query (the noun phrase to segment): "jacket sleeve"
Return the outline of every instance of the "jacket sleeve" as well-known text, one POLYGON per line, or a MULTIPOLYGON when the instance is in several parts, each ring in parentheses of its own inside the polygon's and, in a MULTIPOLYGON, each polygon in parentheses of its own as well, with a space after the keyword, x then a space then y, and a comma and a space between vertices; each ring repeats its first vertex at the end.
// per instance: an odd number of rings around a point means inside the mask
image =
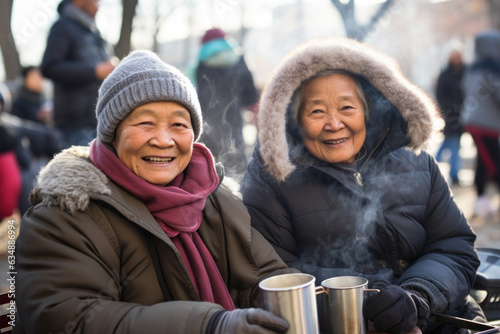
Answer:
POLYGON ((228 283, 228 288, 237 307, 243 308, 248 307, 260 307, 260 291, 258 283, 266 278, 276 275, 297 272, 298 270, 287 267, 268 241, 255 229, 250 225, 250 217, 246 208, 239 198, 222 185, 214 196, 210 196, 217 204, 213 207, 217 210, 209 210, 206 205, 204 214, 210 216, 213 227, 220 224, 223 230, 215 235, 225 235, 225 243, 218 239, 206 238, 204 240, 208 248, 214 250, 219 248, 218 252, 213 250, 211 254, 224 253, 229 253, 227 264, 221 263, 220 259, 215 258, 223 277, 228 283), (214 223, 218 220, 213 217, 220 217, 220 222, 214 223))
POLYGON ((17 243, 17 259, 16 302, 20 321, 28 333, 171 333, 204 333, 210 316, 223 308, 213 303, 182 301, 160 302, 149 306, 120 301, 120 287, 128 281, 119 271, 121 259, 117 251, 118 246, 111 243, 102 229, 87 212, 78 212, 71 215, 55 207, 38 207, 30 210, 23 218, 17 243))
POLYGON ((444 109, 452 108, 454 102, 450 88, 451 86, 449 81, 449 77, 446 72, 442 72, 438 78, 436 89, 436 98, 441 109, 441 112, 445 113, 449 111, 444 109))
POLYGON ((402 287, 412 290, 419 291, 426 294, 431 304, 431 313, 445 312, 454 308, 462 303, 474 284, 476 272, 479 265, 479 260, 474 247, 475 235, 463 214, 452 197, 450 190, 435 161, 432 157, 424 154, 427 158, 432 186, 425 217, 422 224, 426 234, 426 241, 420 256, 400 278, 399 283, 402 287))
POLYGON ((73 31, 59 19, 51 29, 47 42, 46 49, 42 60, 41 67, 42 74, 46 77, 57 82, 72 85, 84 85, 98 80, 96 76, 94 66, 82 60, 73 59, 72 55, 75 51, 75 43, 84 43, 83 36, 79 38, 72 36, 73 31))
POLYGON ((254 157, 250 163, 242 183, 241 190, 243 201, 250 213, 252 226, 256 228, 271 244, 279 255, 287 264, 296 261, 298 252, 293 228, 290 216, 286 208, 280 199, 279 192, 272 186, 275 184, 265 172, 262 167, 258 154, 254 154, 254 157))

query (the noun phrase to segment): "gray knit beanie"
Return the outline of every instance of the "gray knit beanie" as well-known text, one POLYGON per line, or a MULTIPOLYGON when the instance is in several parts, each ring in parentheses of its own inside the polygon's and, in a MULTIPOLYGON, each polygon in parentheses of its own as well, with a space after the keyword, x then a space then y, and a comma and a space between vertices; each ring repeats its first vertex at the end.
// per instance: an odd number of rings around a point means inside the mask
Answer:
POLYGON ((187 108, 190 112, 195 142, 199 137, 202 130, 202 118, 201 109, 196 91, 189 79, 176 68, 163 62, 154 52, 142 50, 132 52, 126 57, 120 63, 103 82, 99 89, 96 112, 98 122, 97 129, 97 136, 103 143, 112 143, 117 125, 134 109, 139 106, 150 102, 171 101, 178 102, 187 108))

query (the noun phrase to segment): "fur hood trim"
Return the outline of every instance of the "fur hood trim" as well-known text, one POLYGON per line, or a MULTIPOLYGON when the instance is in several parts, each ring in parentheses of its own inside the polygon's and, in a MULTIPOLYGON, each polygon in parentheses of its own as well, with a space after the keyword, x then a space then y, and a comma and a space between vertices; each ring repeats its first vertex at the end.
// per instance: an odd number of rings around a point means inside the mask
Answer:
POLYGON ((331 38, 311 41, 299 47, 287 55, 281 63, 275 70, 262 94, 258 115, 258 130, 259 152, 266 169, 275 179, 283 181, 292 173, 295 167, 290 160, 286 132, 287 108, 297 88, 306 80, 312 77, 319 72, 331 69, 343 70, 363 77, 375 87, 398 109, 408 126, 408 137, 410 141, 408 148, 418 154, 425 146, 435 132, 435 120, 440 117, 434 102, 419 88, 406 79, 393 59, 365 45, 353 40, 335 37, 331 38))
POLYGON ((46 206, 58 206, 63 210, 72 213, 79 211, 83 211, 88 208, 90 198, 93 194, 110 195, 112 191, 107 187, 108 178, 98 169, 92 164, 89 158, 90 147, 74 146, 56 155, 39 173, 37 186, 30 195, 30 200, 33 205, 40 203, 46 206))

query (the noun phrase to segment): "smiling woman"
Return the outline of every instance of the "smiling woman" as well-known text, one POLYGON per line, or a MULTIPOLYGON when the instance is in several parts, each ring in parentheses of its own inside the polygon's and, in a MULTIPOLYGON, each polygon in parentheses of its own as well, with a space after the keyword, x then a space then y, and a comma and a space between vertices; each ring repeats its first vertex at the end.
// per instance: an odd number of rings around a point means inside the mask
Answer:
POLYGON ((299 112, 299 121, 303 129, 302 138, 306 148, 315 158, 332 163, 350 163, 354 162, 364 143, 366 135, 365 116, 365 107, 357 91, 357 84, 351 77, 341 74, 333 74, 316 78, 305 85, 303 102, 299 112))
POLYGON ((113 146, 117 153, 119 159, 135 174, 148 182, 156 185, 165 186, 186 168, 191 159, 194 137, 189 111, 179 103, 173 102, 151 102, 135 108, 118 126, 113 146))
POLYGON ((96 110, 98 122, 97 137, 89 147, 73 147, 57 155, 40 173, 38 185, 30 196, 34 207, 23 218, 17 243, 17 290, 16 301, 20 322, 15 324, 18 333, 61 332, 102 333, 188 333, 211 334, 234 333, 283 333, 289 328, 286 321, 264 310, 253 308, 259 297, 258 283, 265 277, 296 271, 288 268, 265 239, 251 227, 250 218, 243 203, 222 184, 223 169, 215 165, 210 150, 196 142, 200 135, 202 122, 201 110, 193 84, 179 70, 161 61, 156 54, 146 51, 136 51, 127 56, 104 81, 100 88, 96 110))
POLYGON ((455 202, 435 160, 425 151, 426 143, 433 138, 434 123, 439 117, 433 103, 422 91, 403 76, 394 60, 356 41, 343 38, 310 41, 291 52, 276 69, 262 95, 258 113, 258 143, 243 181, 241 193, 252 217, 252 223, 273 245, 278 253, 290 266, 315 276, 318 282, 337 276, 361 276, 369 279, 369 286, 380 289, 380 293, 368 295, 364 307, 364 314, 377 331, 388 333, 414 332, 433 333, 453 333, 434 321, 429 314, 446 312, 483 321, 485 316, 469 294, 479 263, 474 247, 475 235, 455 202))

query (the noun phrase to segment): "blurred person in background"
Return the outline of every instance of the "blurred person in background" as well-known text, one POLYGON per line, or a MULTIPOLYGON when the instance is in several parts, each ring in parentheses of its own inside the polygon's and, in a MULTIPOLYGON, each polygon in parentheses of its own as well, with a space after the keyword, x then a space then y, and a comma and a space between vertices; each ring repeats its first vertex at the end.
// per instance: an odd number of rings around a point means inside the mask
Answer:
POLYGON ((247 66, 243 56, 242 49, 237 43, 235 39, 219 28, 214 28, 206 31, 201 41, 201 47, 198 58, 199 63, 196 69, 196 81, 201 106, 205 122, 203 134, 200 140, 209 148, 217 161, 222 163, 227 174, 231 176, 240 175, 246 171, 247 161, 243 131, 244 122, 242 113, 246 109, 253 108, 258 100, 258 96, 251 73, 247 66))
POLYGON ((114 66, 111 60, 112 52, 111 46, 102 38, 96 26, 95 19, 98 9, 98 0, 64 0, 58 5, 59 18, 51 28, 41 66, 42 74, 53 81, 54 87, 54 109, 53 114, 54 126, 61 131, 66 146, 77 145, 87 145, 95 136, 96 120, 94 111, 98 88, 104 78, 113 70, 114 66))
MULTIPOLYGON (((0 118, 0 221, 14 214, 18 208, 19 202, 19 197, 21 192, 22 184, 21 172, 16 155, 16 137, 11 128, 3 123, 2 118, 0 118)), ((4 100, 2 95, 0 92, 0 114, 3 112, 4 100)))
POLYGON ((449 180, 451 184, 458 184, 459 180, 459 170, 461 169, 460 150, 460 142, 463 131, 461 121, 461 115, 463 104, 462 78, 464 67, 461 50, 453 50, 449 55, 447 67, 439 74, 436 89, 436 98, 445 122, 444 133, 444 139, 436 154, 436 159, 443 162, 443 153, 449 150, 449 180))
POLYGON ((17 93, 17 97, 14 99, 11 112, 12 114, 24 119, 43 124, 48 126, 52 124, 52 114, 51 101, 47 101, 44 91, 45 80, 42 75, 39 68, 32 66, 22 67, 21 74, 23 82, 17 93))
POLYGON ((19 200, 19 212, 22 216, 31 206, 28 199, 29 194, 37 182, 37 176, 41 168, 57 153, 63 148, 63 143, 59 132, 40 123, 23 119, 9 113, 3 113, 1 117, 3 124, 8 127, 15 138, 15 150, 18 164, 21 170, 22 180, 22 188, 19 200))
POLYGON ((463 123, 467 132, 471 134, 477 149, 476 169, 474 182, 477 193, 477 197, 474 209, 474 216, 484 217, 494 213, 498 213, 499 208, 493 207, 489 197, 486 193, 486 186, 489 181, 494 181, 500 191, 500 146, 499 142, 500 132, 500 31, 489 31, 476 35, 475 40, 475 58, 473 62, 467 69, 464 76, 464 89, 465 97, 463 115, 463 123))
POLYGON ((15 150, 18 165, 20 169, 22 178, 22 188, 19 197, 18 206, 19 212, 22 216, 31 206, 28 200, 29 193, 36 184, 36 177, 41 167, 45 165, 52 157, 62 149, 63 145, 61 134, 55 129, 47 125, 44 121, 50 122, 50 111, 44 110, 43 83, 43 78, 36 67, 27 67, 22 70, 24 82, 12 104, 10 112, 5 112, 1 114, 1 120, 4 126, 8 128, 10 133, 14 136, 15 150))
POLYGON ((271 313, 257 308, 260 294, 258 283, 264 278, 282 273, 297 272, 285 265, 268 242, 252 227, 246 207, 222 182, 221 169, 216 166, 209 150, 197 141, 202 131, 202 115, 195 88, 179 70, 165 63, 154 53, 147 51, 136 51, 127 56, 104 81, 99 90, 96 112, 98 120, 97 137, 89 146, 69 148, 55 157, 40 174, 38 187, 30 195, 35 205, 22 219, 16 250, 16 303, 19 316, 15 326, 18 333, 129 333, 216 334, 237 333, 260 334, 285 333, 288 328, 286 321, 271 313))
POLYGON ((454 333, 455 329, 435 322, 430 315, 434 313, 444 313, 485 322, 485 315, 470 294, 480 262, 474 247, 476 236, 455 201, 435 159, 423 149, 438 136, 434 125, 440 116, 433 101, 420 89, 403 76, 394 60, 368 46, 346 38, 330 38, 308 42, 292 52, 278 66, 263 92, 258 111, 258 143, 241 186, 243 200, 252 218, 252 223, 275 248, 278 253, 289 266, 315 276, 318 283, 331 277, 351 275, 368 278, 370 287, 380 289, 380 293, 367 295, 364 307, 365 316, 379 332, 403 333, 420 327, 423 333, 454 333))

